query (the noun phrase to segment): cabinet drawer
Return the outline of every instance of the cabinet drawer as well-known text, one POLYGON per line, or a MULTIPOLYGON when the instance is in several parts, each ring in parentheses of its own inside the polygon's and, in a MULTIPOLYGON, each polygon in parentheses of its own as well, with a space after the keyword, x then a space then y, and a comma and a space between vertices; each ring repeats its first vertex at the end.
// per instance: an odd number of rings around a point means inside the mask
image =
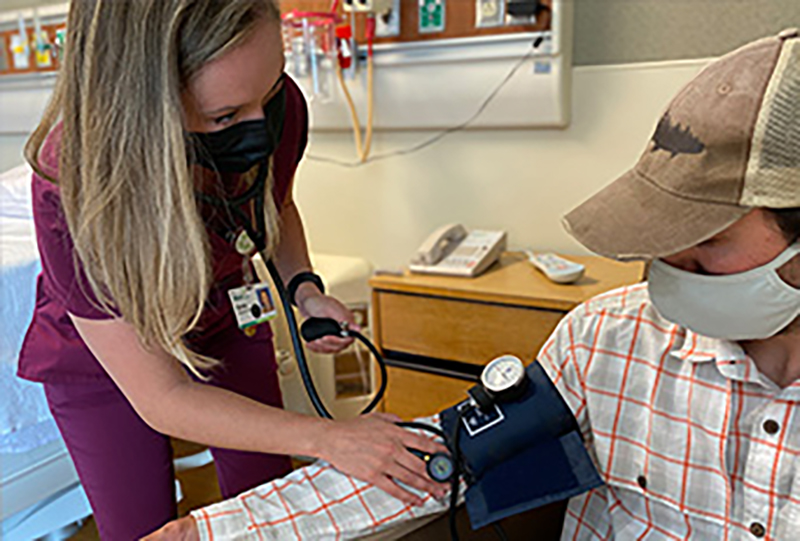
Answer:
POLYGON ((519 356, 526 364, 533 359, 565 313, 558 311, 525 308, 516 306, 453 300, 437 297, 382 292, 377 295, 378 304, 381 345, 384 350, 391 350, 442 359, 482 365, 498 355, 510 353, 519 356))
POLYGON ((388 384, 384 402, 384 411, 398 415, 405 420, 434 414, 466 398, 466 391, 477 383, 464 380, 417 371, 394 367, 388 367, 388 384))

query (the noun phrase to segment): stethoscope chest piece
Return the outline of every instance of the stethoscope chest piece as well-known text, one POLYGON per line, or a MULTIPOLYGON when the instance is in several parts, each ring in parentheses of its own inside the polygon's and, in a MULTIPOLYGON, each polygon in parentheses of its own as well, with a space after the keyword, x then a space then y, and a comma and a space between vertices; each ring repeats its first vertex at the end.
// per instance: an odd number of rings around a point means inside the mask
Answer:
POLYGON ((417 456, 425 462, 426 466, 426 471, 429 477, 433 480, 440 483, 445 483, 450 482, 455 474, 455 466, 453 458, 448 454, 440 452, 431 454, 414 449, 408 449, 411 453, 417 456))
POLYGON ((452 457, 444 453, 436 453, 431 455, 427 461, 426 468, 428 475, 434 480, 440 483, 446 483, 452 480, 452 478, 455 472, 455 466, 452 457))

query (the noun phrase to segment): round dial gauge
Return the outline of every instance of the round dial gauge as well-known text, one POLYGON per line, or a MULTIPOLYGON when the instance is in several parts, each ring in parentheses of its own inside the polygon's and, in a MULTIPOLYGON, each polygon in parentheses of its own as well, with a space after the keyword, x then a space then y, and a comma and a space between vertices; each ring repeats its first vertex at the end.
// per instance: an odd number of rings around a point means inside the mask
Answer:
POLYGON ((494 394, 499 394, 512 389, 519 385, 523 380, 525 376, 525 369, 524 365, 520 359, 512 355, 505 355, 491 361, 484 369, 481 376, 481 382, 485 389, 494 394))

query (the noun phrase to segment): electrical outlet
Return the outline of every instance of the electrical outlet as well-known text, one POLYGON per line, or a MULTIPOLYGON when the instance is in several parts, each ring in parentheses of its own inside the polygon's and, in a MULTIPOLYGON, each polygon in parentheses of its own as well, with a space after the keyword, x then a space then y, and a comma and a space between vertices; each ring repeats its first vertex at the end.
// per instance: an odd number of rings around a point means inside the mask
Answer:
POLYGON ((500 26, 504 24, 505 14, 505 0, 476 0, 476 27, 480 28, 500 26))
POLYGON ((445 0, 418 0, 419 28, 419 33, 425 33, 442 32, 445 28, 445 0))
POLYGON ((380 15, 387 13, 392 9, 394 0, 343 0, 343 8, 345 12, 368 13, 372 13, 380 15))
POLYGON ((380 15, 376 19, 376 37, 392 37, 400 35, 400 10, 401 0, 393 0, 391 8, 386 12, 380 15))

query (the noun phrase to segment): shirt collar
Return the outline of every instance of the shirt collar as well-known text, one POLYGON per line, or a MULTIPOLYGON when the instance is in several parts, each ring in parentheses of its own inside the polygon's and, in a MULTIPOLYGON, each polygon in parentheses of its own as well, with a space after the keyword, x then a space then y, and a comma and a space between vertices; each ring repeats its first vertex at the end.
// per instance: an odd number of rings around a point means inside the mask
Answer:
POLYGON ((673 355, 682 360, 693 363, 701 363, 715 361, 720 373, 728 379, 756 384, 764 388, 775 392, 781 399, 793 401, 800 401, 800 380, 796 381, 784 389, 780 388, 760 372, 752 360, 738 343, 726 340, 707 337, 685 328, 685 339, 682 345, 673 355))
POLYGON ((797 402, 800 402, 800 380, 796 380, 790 385, 781 391, 781 398, 797 402))
POLYGON ((684 329, 685 334, 685 338, 682 345, 673 355, 682 360, 695 363, 715 361, 718 363, 731 364, 734 362, 743 362, 747 360, 747 355, 739 344, 731 341, 712 338, 698 334, 688 329, 684 329))

